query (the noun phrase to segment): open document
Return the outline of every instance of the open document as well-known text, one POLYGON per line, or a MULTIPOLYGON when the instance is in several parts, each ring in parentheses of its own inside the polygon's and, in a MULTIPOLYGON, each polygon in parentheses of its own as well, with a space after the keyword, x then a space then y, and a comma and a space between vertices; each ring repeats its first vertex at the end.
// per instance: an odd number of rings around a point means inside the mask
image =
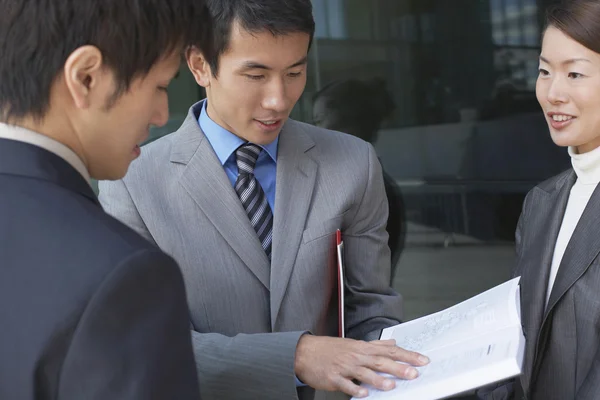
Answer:
POLYGON ((442 399, 492 383, 520 375, 523 360, 525 343, 520 320, 520 308, 519 277, 507 282, 445 310, 383 330, 381 339, 395 339, 398 346, 427 355, 431 361, 427 366, 417 368, 421 376, 412 381, 396 380, 396 388, 387 392, 381 391, 369 386, 369 399, 406 399, 417 400, 442 399))

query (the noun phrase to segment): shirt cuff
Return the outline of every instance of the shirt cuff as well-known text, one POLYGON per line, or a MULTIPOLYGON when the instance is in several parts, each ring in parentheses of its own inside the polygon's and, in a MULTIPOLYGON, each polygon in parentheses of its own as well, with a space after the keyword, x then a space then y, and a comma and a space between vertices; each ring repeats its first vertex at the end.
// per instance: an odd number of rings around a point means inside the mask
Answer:
POLYGON ((307 385, 299 380, 297 376, 295 376, 295 379, 296 387, 303 387, 307 386, 307 385))
MULTIPOLYGON (((294 374, 295 379, 295 383, 296 387, 304 387, 308 386, 308 385, 299 380, 297 376, 295 375, 294 374)), ((312 335, 313 334, 309 331, 307 331, 303 333, 303 335, 306 334, 312 335)))

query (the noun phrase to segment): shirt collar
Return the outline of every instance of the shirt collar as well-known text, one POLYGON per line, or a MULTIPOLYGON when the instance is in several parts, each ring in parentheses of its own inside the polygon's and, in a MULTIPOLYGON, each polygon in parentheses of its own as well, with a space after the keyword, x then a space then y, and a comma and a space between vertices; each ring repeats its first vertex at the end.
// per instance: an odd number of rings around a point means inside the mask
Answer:
MULTIPOLYGON (((208 139, 222 165, 226 163, 239 146, 247 142, 219 125, 208 116, 206 109, 207 101, 205 100, 202 106, 201 112, 198 121, 200 127, 208 139)), ((266 145, 260 145, 273 161, 276 165, 277 159, 278 137, 273 142, 266 145)))
POLYGON ((49 137, 33 131, 17 126, 9 125, 4 123, 0 123, 0 138, 13 140, 33 145, 41 148, 54 154, 64 160, 82 175, 85 180, 90 184, 90 175, 84 163, 75 152, 63 144, 49 137))

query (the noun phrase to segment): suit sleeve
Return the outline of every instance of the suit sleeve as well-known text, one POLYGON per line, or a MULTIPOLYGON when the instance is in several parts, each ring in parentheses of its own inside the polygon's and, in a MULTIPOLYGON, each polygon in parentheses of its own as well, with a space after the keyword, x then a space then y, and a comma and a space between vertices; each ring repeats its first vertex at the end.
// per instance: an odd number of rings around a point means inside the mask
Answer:
POLYGON ((294 371, 294 362, 297 343, 302 335, 307 332, 284 332, 253 334, 239 334, 233 337, 228 337, 220 334, 192 332, 192 337, 202 398, 211 399, 228 399, 232 400, 253 399, 273 400, 298 398, 294 371))
POLYGON ((368 164, 362 168, 367 171, 366 183, 359 206, 350 226, 344 230, 344 245, 347 282, 346 313, 347 337, 369 340, 378 339, 381 329, 398 324, 402 317, 402 297, 390 287, 391 259, 386 228, 388 216, 388 206, 381 166, 371 145, 367 143, 368 164))
POLYGON ((156 246, 156 243, 139 213, 123 180, 116 181, 103 181, 99 182, 99 200, 105 212, 114 217, 135 231, 156 246))
POLYGON ((118 400, 199 399, 199 391, 189 328, 189 316, 182 277, 178 267, 172 259, 158 251, 143 250, 124 261, 107 277, 90 300, 79 321, 74 333, 61 370, 58 398, 65 400, 78 399, 96 400, 105 399, 118 400))
POLYGON ((576 397, 577 400, 596 400, 598 397, 598 393, 600 393, 600 348, 596 353, 592 364, 581 386, 577 392, 576 397))

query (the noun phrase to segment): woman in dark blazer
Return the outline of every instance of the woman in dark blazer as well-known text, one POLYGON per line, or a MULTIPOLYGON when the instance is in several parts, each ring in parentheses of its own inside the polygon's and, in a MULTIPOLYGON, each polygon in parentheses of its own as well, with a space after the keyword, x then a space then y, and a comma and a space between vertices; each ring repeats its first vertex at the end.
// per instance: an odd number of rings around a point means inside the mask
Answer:
MULTIPOLYGON (((600 180, 600 0, 568 0, 548 10, 539 65, 539 75, 536 88, 537 97, 548 123, 551 136, 556 145, 568 148, 573 168, 536 186, 526 197, 516 233, 517 261, 513 276, 521 276, 521 301, 523 330, 526 338, 526 348, 522 375, 511 385, 502 386, 483 397, 488 399, 585 400, 600 399, 600 256, 600 190, 597 185, 600 180)), ((535 158, 535 149, 531 149, 531 156, 535 158)))

